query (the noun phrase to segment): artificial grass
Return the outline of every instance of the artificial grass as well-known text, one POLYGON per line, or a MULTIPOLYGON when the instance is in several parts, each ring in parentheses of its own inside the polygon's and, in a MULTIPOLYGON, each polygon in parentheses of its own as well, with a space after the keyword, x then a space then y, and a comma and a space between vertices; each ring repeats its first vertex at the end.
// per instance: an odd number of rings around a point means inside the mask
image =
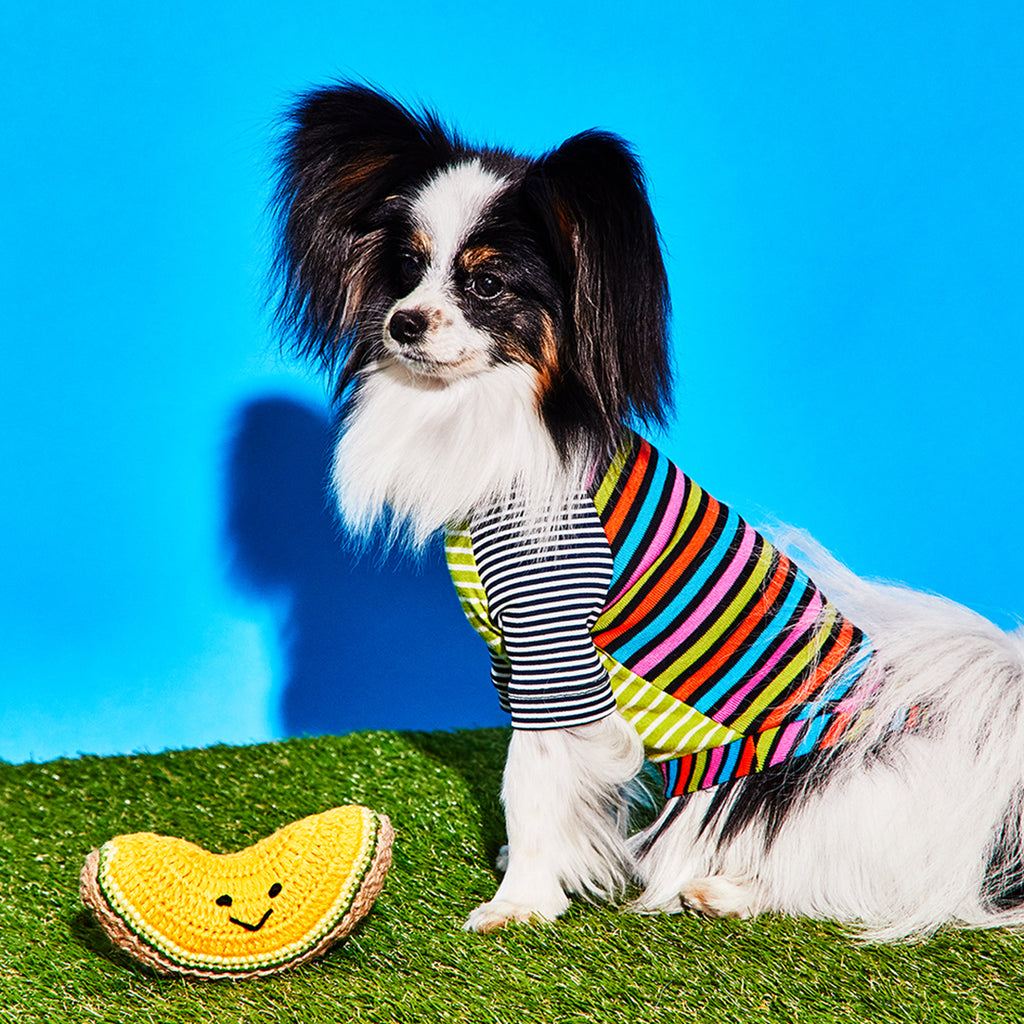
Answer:
POLYGON ((452 733, 370 733, 241 747, 0 766, 0 1022, 304 1022, 519 1022, 844 1021, 1024 1021, 1023 937, 1002 932, 949 932, 914 946, 862 947, 835 925, 773 918, 709 922, 687 917, 635 917, 610 908, 578 904, 555 926, 517 927, 488 937, 463 933, 460 924, 472 906, 494 893, 493 859, 504 833, 497 796, 507 735, 502 729, 452 733), (151 830, 196 841, 215 853, 243 848, 293 819, 353 801, 389 814, 396 828, 394 864, 384 892, 358 930, 322 960, 264 980, 199 983, 153 976, 115 950, 77 900, 78 873, 87 851, 117 833, 151 830))

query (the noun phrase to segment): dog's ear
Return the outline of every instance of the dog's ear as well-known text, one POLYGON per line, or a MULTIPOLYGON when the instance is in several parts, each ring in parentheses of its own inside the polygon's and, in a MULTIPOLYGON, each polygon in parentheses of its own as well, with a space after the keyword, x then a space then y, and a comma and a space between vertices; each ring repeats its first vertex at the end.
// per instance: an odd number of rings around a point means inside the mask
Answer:
MULTIPOLYGON (((350 347, 364 304, 373 298, 373 285, 379 280, 382 239, 381 214, 389 198, 406 186, 452 158, 459 145, 431 114, 415 114, 383 94, 361 84, 342 84, 309 93, 296 103, 287 116, 285 136, 278 160, 278 183, 274 200, 277 217, 277 252, 274 266, 278 323, 294 335, 300 354, 320 360, 328 371, 335 370, 338 357, 350 347)), ((367 345, 357 338, 341 369, 340 392, 360 361, 359 347, 367 345)))
POLYGON ((634 417, 662 424, 669 408, 671 379, 667 342, 669 298, 658 230, 647 196, 643 172, 627 144, 615 135, 595 130, 576 135, 532 166, 524 186, 545 223, 568 289, 568 324, 560 364, 563 376, 601 420, 587 425, 592 432, 596 427, 604 440, 613 442, 634 417))

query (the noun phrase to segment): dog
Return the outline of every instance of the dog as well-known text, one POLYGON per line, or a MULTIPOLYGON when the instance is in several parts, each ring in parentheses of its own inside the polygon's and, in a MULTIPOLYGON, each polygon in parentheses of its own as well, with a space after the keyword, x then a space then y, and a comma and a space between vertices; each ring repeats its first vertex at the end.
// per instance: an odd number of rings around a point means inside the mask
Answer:
POLYGON ((664 425, 670 411, 669 298, 659 236, 640 165, 626 142, 607 131, 585 130, 535 160, 498 148, 474 148, 430 113, 412 110, 366 84, 340 83, 307 93, 289 111, 278 163, 276 276, 279 326, 330 379, 341 414, 332 478, 342 519, 353 534, 423 547, 441 531, 462 608, 491 651, 492 681, 513 725, 502 788, 508 839, 497 893, 470 913, 465 928, 479 932, 563 915, 573 895, 620 901, 633 889, 632 910, 740 917, 770 912, 836 919, 880 940, 924 936, 943 925, 1000 926, 1024 923, 1024 634, 1005 632, 958 605, 899 587, 861 581, 800 533, 771 541, 701 489, 636 431, 664 425), (630 836, 630 811, 646 762, 660 770, 666 798, 652 823, 630 836))

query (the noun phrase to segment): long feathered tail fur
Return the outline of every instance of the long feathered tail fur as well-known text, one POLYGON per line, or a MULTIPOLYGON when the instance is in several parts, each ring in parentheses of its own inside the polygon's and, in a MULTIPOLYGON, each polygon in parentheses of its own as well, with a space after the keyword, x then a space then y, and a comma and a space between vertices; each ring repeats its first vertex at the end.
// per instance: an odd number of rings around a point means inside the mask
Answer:
POLYGON ((868 939, 889 940, 924 936, 947 922, 972 927, 1024 924, 1024 850, 1021 815, 1024 808, 1024 630, 1007 633, 956 603, 901 587, 862 581, 804 535, 793 530, 779 539, 781 547, 801 549, 798 559, 837 607, 872 639, 883 678, 872 700, 874 709, 867 729, 832 759, 823 778, 809 774, 805 791, 786 807, 781 820, 754 819, 733 832, 723 827, 749 780, 738 780, 727 794, 701 793, 682 798, 671 822, 633 839, 646 889, 638 908, 675 911, 688 904, 710 912, 743 916, 768 911, 834 919, 856 925, 868 939), (916 727, 898 727, 912 709, 916 727))

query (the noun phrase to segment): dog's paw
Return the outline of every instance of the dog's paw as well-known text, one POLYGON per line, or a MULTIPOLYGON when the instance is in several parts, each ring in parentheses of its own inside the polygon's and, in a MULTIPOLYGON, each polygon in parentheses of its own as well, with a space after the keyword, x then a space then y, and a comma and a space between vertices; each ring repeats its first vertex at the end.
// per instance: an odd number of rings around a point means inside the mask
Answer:
POLYGON ((477 907, 471 912, 464 925, 464 930, 480 933, 487 933, 501 929, 512 923, 528 923, 546 920, 529 907, 503 900, 492 900, 477 907))
POLYGON ((681 889, 681 898, 684 908, 709 917, 734 918, 747 918, 755 916, 760 910, 757 885, 749 880, 721 875, 717 875, 691 881, 681 889))
POLYGON ((505 900, 494 899, 477 907, 471 912, 463 926, 464 930, 479 933, 487 933, 502 929, 511 924, 518 923, 544 923, 552 921, 561 911, 548 916, 535 908, 505 900))

